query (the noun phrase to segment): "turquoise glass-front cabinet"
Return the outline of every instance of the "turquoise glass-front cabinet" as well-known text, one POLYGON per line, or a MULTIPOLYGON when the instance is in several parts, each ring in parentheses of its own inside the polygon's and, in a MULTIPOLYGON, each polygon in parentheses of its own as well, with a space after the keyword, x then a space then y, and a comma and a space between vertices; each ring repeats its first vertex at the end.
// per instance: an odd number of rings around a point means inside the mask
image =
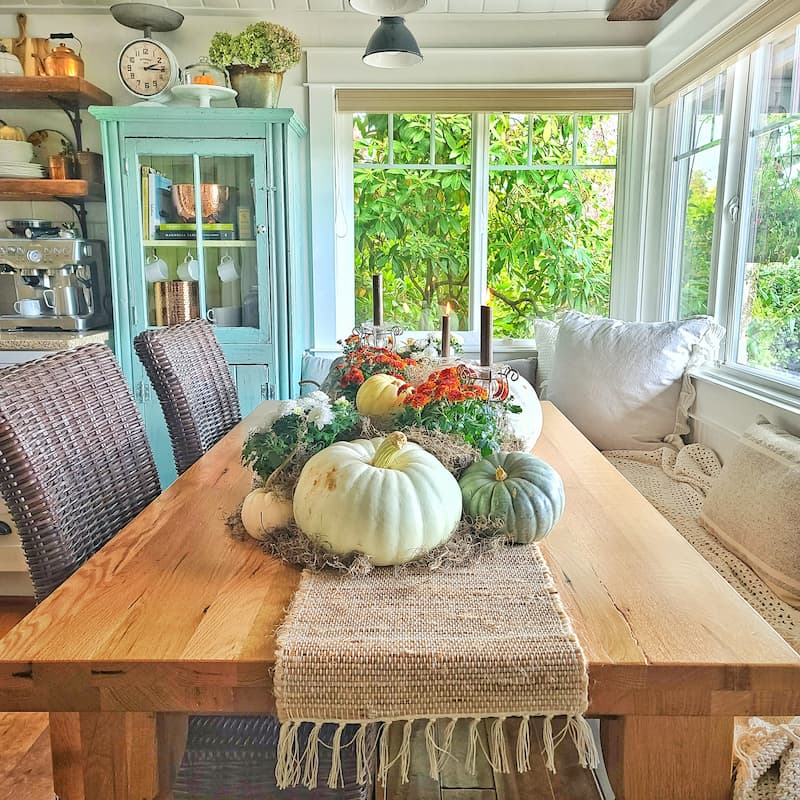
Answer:
POLYGON ((301 353, 310 343, 311 298, 306 229, 305 194, 301 183, 300 150, 305 129, 289 109, 204 109, 170 106, 140 105, 127 107, 92 107, 90 111, 101 123, 105 162, 116 354, 140 407, 164 487, 174 480, 175 472, 167 431, 158 400, 133 349, 133 338, 142 330, 192 317, 206 317, 213 323, 239 393, 242 414, 246 414, 265 398, 286 398, 298 391, 301 353))

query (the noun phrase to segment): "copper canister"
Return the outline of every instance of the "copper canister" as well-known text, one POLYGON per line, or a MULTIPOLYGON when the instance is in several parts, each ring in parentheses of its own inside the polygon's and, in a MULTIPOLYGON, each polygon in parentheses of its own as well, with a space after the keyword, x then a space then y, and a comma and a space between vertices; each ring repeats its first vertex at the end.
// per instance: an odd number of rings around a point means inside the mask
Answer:
POLYGON ((157 326, 171 325, 191 319, 200 318, 198 288, 198 283, 194 281, 185 281, 173 280, 171 281, 158 281, 153 284, 154 296, 155 322, 157 326))

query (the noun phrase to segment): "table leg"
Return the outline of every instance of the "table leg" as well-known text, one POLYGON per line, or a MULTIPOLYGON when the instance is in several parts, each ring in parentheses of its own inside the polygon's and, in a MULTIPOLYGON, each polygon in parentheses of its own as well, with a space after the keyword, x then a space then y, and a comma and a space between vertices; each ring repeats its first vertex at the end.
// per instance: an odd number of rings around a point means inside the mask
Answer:
POLYGON ((607 771, 618 800, 654 800, 659 797, 674 800, 729 800, 731 793, 732 754, 734 723, 733 717, 660 717, 627 716, 603 719, 601 723, 601 737, 607 771))
POLYGON ((54 789, 60 800, 169 800, 174 779, 184 751, 188 718, 185 714, 95 712, 51 714, 51 743, 53 750, 54 789))

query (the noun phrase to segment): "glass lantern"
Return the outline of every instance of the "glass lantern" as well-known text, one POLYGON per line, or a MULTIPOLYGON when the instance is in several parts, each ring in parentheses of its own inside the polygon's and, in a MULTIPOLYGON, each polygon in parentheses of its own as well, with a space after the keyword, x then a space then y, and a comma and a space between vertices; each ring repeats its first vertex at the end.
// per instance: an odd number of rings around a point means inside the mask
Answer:
POLYGON ((210 85, 224 87, 228 86, 227 76, 224 70, 210 63, 207 57, 201 57, 197 63, 186 67, 183 72, 183 83, 189 85, 210 85))

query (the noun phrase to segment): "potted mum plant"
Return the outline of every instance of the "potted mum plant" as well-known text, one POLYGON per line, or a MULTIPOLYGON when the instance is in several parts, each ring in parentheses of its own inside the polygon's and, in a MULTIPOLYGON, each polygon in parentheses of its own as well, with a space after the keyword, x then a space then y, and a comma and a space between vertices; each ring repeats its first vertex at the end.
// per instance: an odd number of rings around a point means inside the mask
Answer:
POLYGON ((228 70, 232 87, 238 92, 237 102, 240 107, 260 108, 277 106, 284 72, 291 67, 299 63, 301 55, 300 42, 296 34, 281 25, 263 21, 249 25, 240 33, 235 35, 225 32, 215 32, 210 44, 209 58, 212 63, 228 70))

